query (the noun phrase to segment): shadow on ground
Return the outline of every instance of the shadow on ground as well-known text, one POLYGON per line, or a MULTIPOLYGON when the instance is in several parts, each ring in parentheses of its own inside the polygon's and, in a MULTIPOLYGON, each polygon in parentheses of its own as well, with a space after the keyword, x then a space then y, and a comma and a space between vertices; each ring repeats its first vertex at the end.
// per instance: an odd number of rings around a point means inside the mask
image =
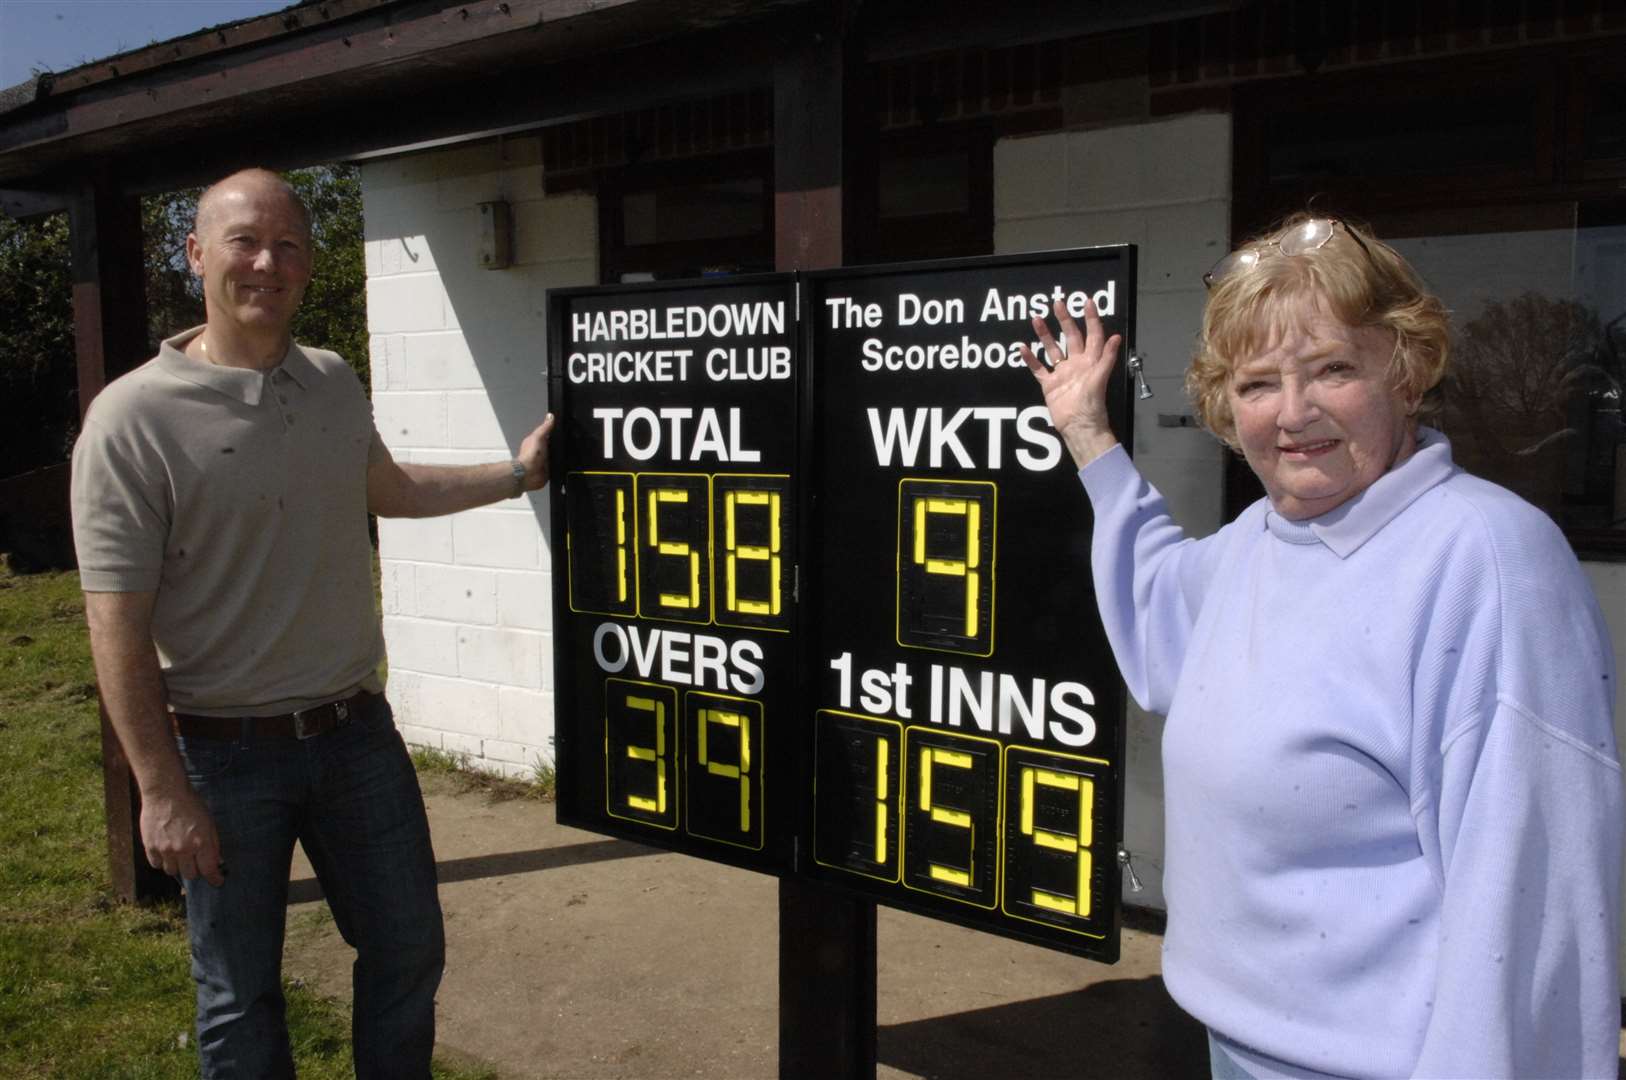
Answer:
MULTIPOLYGON (((508 876, 660 853, 655 849, 625 841, 607 839, 563 846, 441 860, 436 864, 440 885, 487 878, 508 876)), ((312 876, 290 881, 287 903, 291 905, 322 899, 324 894, 319 881, 312 876)))
POLYGON ((983 1080, 991 1076, 1074 1077, 1083 1080, 1129 1080, 1133 1077, 1200 1078, 1210 1076, 1205 1028, 1175 1005, 1158 977, 1101 981, 1078 991, 879 1028, 876 1054, 882 1064, 932 1080, 983 1080))

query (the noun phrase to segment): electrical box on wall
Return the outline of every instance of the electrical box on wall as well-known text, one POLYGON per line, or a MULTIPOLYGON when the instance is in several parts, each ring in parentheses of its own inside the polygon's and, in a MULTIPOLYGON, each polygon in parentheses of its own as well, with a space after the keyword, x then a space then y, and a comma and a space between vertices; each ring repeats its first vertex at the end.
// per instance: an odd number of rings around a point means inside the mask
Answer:
POLYGON ((504 200, 479 204, 481 223, 479 257, 481 266, 486 269, 506 269, 512 264, 512 221, 510 204, 504 200))

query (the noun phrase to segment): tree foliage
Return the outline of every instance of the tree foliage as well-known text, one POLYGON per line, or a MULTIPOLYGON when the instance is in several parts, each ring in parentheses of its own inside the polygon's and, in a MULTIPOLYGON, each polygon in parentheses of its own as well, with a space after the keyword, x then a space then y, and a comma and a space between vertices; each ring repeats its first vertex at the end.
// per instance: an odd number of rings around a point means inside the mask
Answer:
MULTIPOLYGON (((71 274, 67 216, 62 214, 18 224, 0 215, 0 478, 65 461, 77 431, 78 402, 73 333, 71 274)), ((362 203, 358 168, 334 164, 285 174, 313 212, 313 277, 292 329, 296 340, 340 352, 367 385, 368 372, 362 203)), ((143 199, 142 218, 149 355, 157 351, 158 341, 205 320, 201 283, 191 275, 185 256, 185 239, 193 224, 200 188, 177 190, 143 199)))
POLYGON ((1578 524, 1576 507, 1613 501, 1616 442, 1599 424, 1618 416, 1622 381, 1621 359, 1611 342, 1595 308, 1571 299, 1548 297, 1531 291, 1486 303, 1482 312, 1460 329, 1446 383, 1442 428, 1452 437, 1454 459, 1466 468, 1503 484, 1555 516, 1565 527, 1578 524))
POLYGON ((21 224, 0 215, 0 478, 64 460, 76 433, 78 414, 67 215, 59 214, 21 224))

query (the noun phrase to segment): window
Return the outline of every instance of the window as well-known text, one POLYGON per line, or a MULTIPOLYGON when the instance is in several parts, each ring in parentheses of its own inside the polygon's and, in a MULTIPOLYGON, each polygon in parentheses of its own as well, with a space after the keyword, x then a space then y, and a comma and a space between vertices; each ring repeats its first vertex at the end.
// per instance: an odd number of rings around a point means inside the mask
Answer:
POLYGON ((1621 410, 1626 373, 1626 204, 1563 203, 1498 210, 1444 211, 1417 216, 1422 229, 1378 229, 1413 264, 1453 313, 1453 352, 1438 423, 1452 439, 1455 461, 1469 471, 1504 485, 1550 514, 1584 556, 1626 555, 1626 427, 1621 410))
POLYGON ((986 254, 993 250, 992 169, 993 130, 988 124, 972 123, 883 135, 872 149, 871 165, 858 167, 849 207, 857 226, 849 231, 849 262, 892 262, 986 254))
POLYGON ((773 270, 771 155, 765 151, 628 167, 606 175, 599 186, 601 276, 604 283, 659 280, 773 270))
MULTIPOLYGON (((1621 410, 1626 371, 1626 198, 1618 181, 1626 175, 1626 89, 1616 48, 1590 44, 1538 54, 1441 60, 1236 88, 1233 233, 1240 239, 1305 206, 1366 220, 1410 260, 1452 311, 1454 350, 1437 423, 1451 437, 1459 465, 1513 490, 1552 516, 1582 558, 1626 559, 1626 431, 1621 410)), ((1263 493, 1240 459, 1227 466, 1225 501, 1229 517, 1263 493)))

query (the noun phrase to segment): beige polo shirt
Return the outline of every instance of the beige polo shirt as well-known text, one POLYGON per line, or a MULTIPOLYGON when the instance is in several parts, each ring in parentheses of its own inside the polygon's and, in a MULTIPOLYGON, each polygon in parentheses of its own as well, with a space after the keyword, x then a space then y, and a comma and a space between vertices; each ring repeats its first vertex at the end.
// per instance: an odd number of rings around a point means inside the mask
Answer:
POLYGON ((181 351, 201 326, 164 342, 157 357, 108 385, 92 404, 72 456, 72 513, 82 586, 86 591, 157 592, 152 626, 171 706, 178 711, 229 716, 283 713, 327 701, 359 688, 378 689, 375 671, 384 653, 371 576, 371 553, 366 524, 366 472, 370 452, 387 453, 372 424, 370 404, 354 372, 334 353, 292 345, 278 367, 266 372, 216 366, 181 351))

